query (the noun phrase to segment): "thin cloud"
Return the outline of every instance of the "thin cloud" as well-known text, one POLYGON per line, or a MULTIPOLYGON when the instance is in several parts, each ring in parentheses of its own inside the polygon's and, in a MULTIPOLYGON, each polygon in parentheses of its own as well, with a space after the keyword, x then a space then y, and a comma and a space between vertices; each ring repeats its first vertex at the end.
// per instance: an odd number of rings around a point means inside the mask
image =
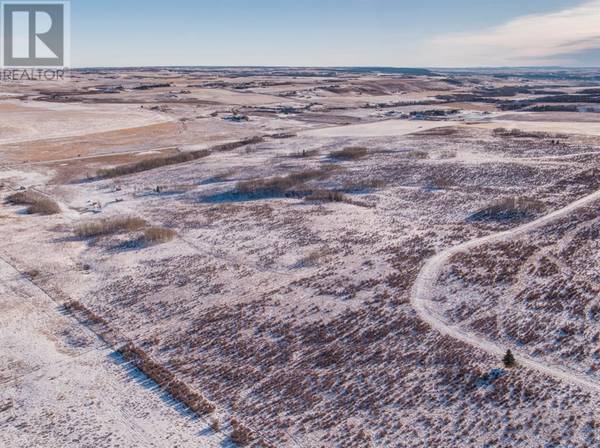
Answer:
POLYGON ((496 27, 475 32, 450 34, 437 36, 429 40, 425 45, 426 54, 437 57, 437 65, 455 66, 496 65, 519 65, 531 60, 533 65, 540 65, 569 62, 569 56, 600 48, 600 0, 591 0, 578 6, 551 13, 523 16, 496 27))

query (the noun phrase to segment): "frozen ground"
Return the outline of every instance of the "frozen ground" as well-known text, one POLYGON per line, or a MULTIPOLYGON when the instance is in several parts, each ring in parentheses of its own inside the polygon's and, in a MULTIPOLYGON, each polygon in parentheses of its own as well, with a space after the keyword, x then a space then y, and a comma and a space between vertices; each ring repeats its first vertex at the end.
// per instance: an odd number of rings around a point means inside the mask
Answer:
POLYGON ((0 318, 0 341, 3 361, 0 370, 0 440, 5 447, 37 446, 62 448, 67 446, 88 447, 159 447, 170 446, 193 447, 201 446, 212 447, 222 446, 223 438, 213 432, 206 421, 196 419, 175 403, 171 397, 157 390, 156 385, 138 370, 128 365, 115 351, 104 344, 91 332, 63 312, 59 304, 11 265, 5 253, 14 251, 5 245, 0 249, 3 254, 0 260, 0 304, 2 311, 0 318))
POLYGON ((0 219, 6 238, 0 242, 0 356, 0 446, 34 446, 203 446, 246 445, 266 447, 585 447, 598 445, 598 360, 600 260, 597 255, 600 148, 594 113, 530 112, 546 89, 574 93, 589 86, 590 80, 499 80, 486 75, 404 76, 309 71, 302 76, 249 69, 250 73, 142 69, 124 72, 79 74, 75 83, 38 91, 36 86, 13 87, 28 100, 0 102, 0 110, 16 129, 0 148, 0 192, 4 199, 23 186, 58 202, 61 212, 52 216, 28 215, 24 206, 2 203, 0 219), (134 227, 90 237, 76 236, 79 224, 123 217, 143 218, 148 226, 173 229, 172 239, 147 243, 145 229, 134 227), (19 114, 31 114, 30 98, 38 98, 39 121, 49 130, 48 140, 22 143, 28 124, 19 127, 19 114), (161 383, 161 388, 117 354, 126 342, 147 360, 139 366, 161 383), (136 119, 88 125, 86 114, 111 115, 134 114, 136 119), (212 406, 199 417, 181 404, 198 395, 212 406), (103 179, 101 170, 142 162, 127 174, 103 179), (517 367, 505 368, 501 356, 510 347, 517 357, 517 367), (513 101, 511 88, 530 88, 523 104, 513 101), (58 132, 53 113, 68 113, 68 127, 58 132), (247 444, 239 438, 239 424, 248 430, 247 444), (177 383, 176 398, 163 392, 177 383), (187 159, 185 152, 210 149, 187 159), (156 86, 157 76, 169 84, 156 86))
POLYGON ((122 105, 112 105, 108 107, 104 105, 63 104, 57 103, 48 103, 22 102, 3 102, 2 115, 2 122, 0 126, 0 144, 13 143, 69 137, 84 136, 88 134, 112 131, 130 128, 142 127, 169 121, 169 118, 156 112, 140 111, 139 106, 122 105))

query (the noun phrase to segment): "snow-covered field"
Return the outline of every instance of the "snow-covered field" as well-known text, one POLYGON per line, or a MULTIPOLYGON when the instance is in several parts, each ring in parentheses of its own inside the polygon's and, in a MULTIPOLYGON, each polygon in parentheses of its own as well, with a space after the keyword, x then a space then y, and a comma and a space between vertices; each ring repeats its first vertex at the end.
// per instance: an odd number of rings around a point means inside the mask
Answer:
POLYGON ((14 129, 0 148, 0 187, 3 201, 21 188, 56 202, 61 212, 50 216, 26 213, 26 206, 3 202, 0 208, 0 360, 0 446, 201 447, 234 446, 299 447, 585 447, 598 445, 598 360, 600 260, 597 255, 600 140, 593 117, 538 119, 498 102, 457 103, 465 93, 481 91, 469 76, 452 83, 439 78, 342 74, 338 80, 264 75, 237 77, 226 71, 217 79, 209 73, 183 74, 165 69, 161 73, 172 85, 136 91, 136 86, 156 82, 157 72, 104 78, 88 73, 63 90, 64 104, 31 86, 20 86, 29 97, 41 95, 33 107, 29 100, 0 102, 0 113, 14 129), (22 144, 36 133, 18 120, 33 115, 49 141, 22 144), (156 119, 170 125, 148 134, 125 131, 131 126, 156 124, 156 119), (84 95, 101 84, 125 86, 117 93, 84 95), (103 231, 84 235, 80 225, 105 221, 103 231), (516 354, 517 366, 505 367, 501 358, 508 347, 516 354), (393 105, 403 96, 424 104, 393 105), (463 104, 461 113, 447 116, 450 105, 463 104), (389 106, 370 106, 364 98, 375 98, 389 106), (468 123, 458 118, 485 109, 468 123), (55 114, 65 114, 65 127, 58 126, 55 114), (108 225, 130 217, 119 229, 108 225), (96 127, 86 120, 102 116, 96 127), (157 227, 163 237, 149 238, 157 227))
POLYGON ((0 127, 0 144, 24 142, 69 137, 82 137, 89 134, 112 131, 131 128, 142 127, 169 121, 169 118, 159 113, 140 110, 139 106, 125 105, 94 105, 74 104, 23 102, 14 103, 4 102, 3 104, 17 107, 1 108, 2 120, 0 127))
MULTIPOLYGON (((143 374, 130 366, 91 332, 60 310, 60 306, 7 262, 3 258, 0 262, 0 304, 2 311, 0 318, 0 341, 3 361, 0 370, 0 440, 5 447, 33 446, 38 447, 161 447, 170 446, 193 447, 220 447, 224 438, 211 430, 207 421, 194 419, 178 408, 169 396, 158 391, 156 385, 143 374)), ((14 247, 1 247, 3 254, 14 252, 14 247)))
POLYGON ((331 127, 306 131, 305 134, 317 137, 363 137, 398 136, 417 132, 438 127, 442 127, 454 124, 453 122, 427 122, 415 120, 388 120, 371 123, 351 125, 347 126, 331 127))

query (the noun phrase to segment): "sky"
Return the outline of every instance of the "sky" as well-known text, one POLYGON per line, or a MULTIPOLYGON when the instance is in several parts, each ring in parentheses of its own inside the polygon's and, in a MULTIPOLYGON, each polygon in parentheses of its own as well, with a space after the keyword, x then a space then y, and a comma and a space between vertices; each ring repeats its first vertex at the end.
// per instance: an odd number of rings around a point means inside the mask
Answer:
POLYGON ((519 66, 600 66, 600 0, 242 0, 71 0, 71 29, 72 65, 76 67, 197 65, 212 66, 336 66, 446 67, 519 66))

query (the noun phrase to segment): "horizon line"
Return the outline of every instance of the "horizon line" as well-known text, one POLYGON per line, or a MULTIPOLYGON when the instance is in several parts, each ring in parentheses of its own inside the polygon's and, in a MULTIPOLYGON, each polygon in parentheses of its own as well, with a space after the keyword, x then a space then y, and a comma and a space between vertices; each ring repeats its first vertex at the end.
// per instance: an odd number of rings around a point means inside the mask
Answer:
POLYGON ((324 66, 312 65, 177 65, 179 64, 163 65, 113 65, 83 66, 65 67, 65 69, 72 70, 95 69, 124 69, 147 68, 206 68, 210 69, 233 68, 259 68, 314 69, 340 70, 349 69, 370 69, 374 70, 378 69, 409 70, 477 70, 494 69, 498 70, 519 69, 535 69, 540 70, 544 69, 563 70, 599 70, 600 66, 564 66, 558 65, 540 66, 534 65, 530 66, 526 65, 514 66, 412 66, 397 66, 375 65, 324 66))

